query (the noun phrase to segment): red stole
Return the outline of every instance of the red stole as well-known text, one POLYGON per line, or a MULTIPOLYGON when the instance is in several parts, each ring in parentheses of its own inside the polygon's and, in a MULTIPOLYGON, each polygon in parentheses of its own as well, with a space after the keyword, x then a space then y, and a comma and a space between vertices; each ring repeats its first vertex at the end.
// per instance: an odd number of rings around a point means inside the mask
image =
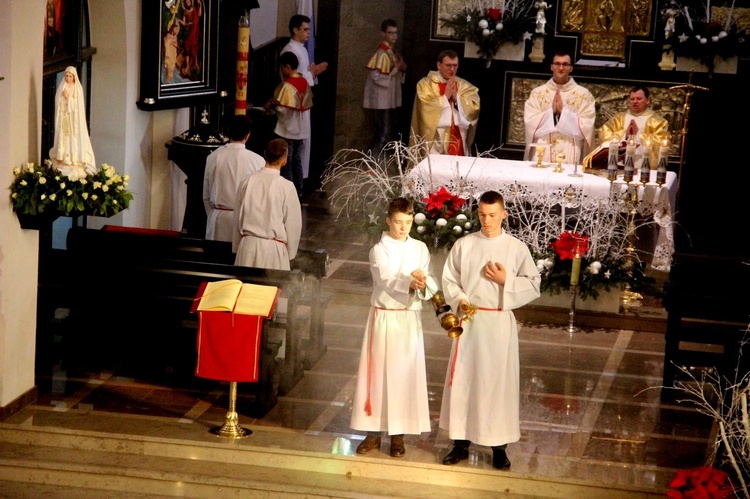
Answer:
MULTIPOLYGON (((464 154, 463 141, 459 127, 454 123, 452 115, 451 120, 451 124, 449 132, 448 155, 452 155, 463 156, 464 154)), ((441 96, 445 94, 446 83, 438 83, 441 96)))

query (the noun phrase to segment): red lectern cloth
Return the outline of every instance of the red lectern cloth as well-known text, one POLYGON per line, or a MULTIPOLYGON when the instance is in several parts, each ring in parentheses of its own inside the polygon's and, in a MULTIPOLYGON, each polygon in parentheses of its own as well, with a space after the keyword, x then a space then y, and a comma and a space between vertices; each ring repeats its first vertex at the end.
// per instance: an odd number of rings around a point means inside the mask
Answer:
MULTIPOLYGON (((203 282, 200 286, 191 310, 199 314, 199 323, 197 339, 198 358, 195 374, 199 377, 223 381, 246 382, 258 382, 260 347, 264 317, 213 311, 196 311, 207 283, 203 282)), ((280 293, 279 289, 269 315, 272 316, 280 293)))
POLYGON ((198 360, 195 374, 199 377, 217 380, 241 382, 258 382, 260 346, 263 323, 263 318, 256 316, 234 314, 227 312, 200 311, 197 341, 198 360))

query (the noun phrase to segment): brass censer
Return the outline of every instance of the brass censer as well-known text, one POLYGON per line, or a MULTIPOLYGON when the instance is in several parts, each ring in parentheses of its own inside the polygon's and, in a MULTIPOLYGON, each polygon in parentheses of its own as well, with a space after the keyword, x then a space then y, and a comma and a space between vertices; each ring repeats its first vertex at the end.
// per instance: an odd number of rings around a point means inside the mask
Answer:
POLYGON ((457 315, 453 313, 451 307, 445 302, 445 298, 442 291, 437 291, 431 299, 437 317, 443 329, 445 329, 450 338, 458 338, 463 332, 463 328, 459 325, 460 321, 457 315))

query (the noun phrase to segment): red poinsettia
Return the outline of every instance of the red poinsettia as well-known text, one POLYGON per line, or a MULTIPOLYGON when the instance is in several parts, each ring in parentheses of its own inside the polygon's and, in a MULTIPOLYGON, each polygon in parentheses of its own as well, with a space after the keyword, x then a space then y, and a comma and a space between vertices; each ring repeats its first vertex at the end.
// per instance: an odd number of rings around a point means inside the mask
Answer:
POLYGON ((422 199, 426 204, 426 210, 428 215, 432 218, 442 217, 449 218, 453 217, 458 212, 460 207, 463 206, 466 200, 457 196, 453 195, 442 185, 438 191, 430 194, 429 197, 422 199))
POLYGON ((561 260, 573 259, 577 252, 581 256, 585 255, 588 250, 588 246, 589 236, 583 236, 576 232, 566 231, 560 235, 559 239, 550 243, 551 246, 561 260))
POLYGON ((495 22, 496 22, 500 21, 501 17, 502 14, 501 9, 495 8, 488 8, 486 12, 486 16, 490 18, 495 22))
POLYGON ((726 472, 708 466, 699 467, 681 470, 677 472, 669 484, 669 489, 666 493, 666 496, 673 499, 686 499, 690 498, 703 499, 717 499, 721 498, 734 497, 734 491, 728 476, 726 472))

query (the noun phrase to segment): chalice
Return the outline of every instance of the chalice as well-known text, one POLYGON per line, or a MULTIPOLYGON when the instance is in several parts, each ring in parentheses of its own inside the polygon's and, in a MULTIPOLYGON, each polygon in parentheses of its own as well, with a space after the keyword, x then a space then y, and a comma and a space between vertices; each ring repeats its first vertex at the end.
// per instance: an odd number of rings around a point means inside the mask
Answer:
POLYGON ((546 145, 541 144, 537 144, 535 149, 537 162, 535 166, 537 168, 542 168, 544 167, 542 163, 543 157, 546 150, 546 145))
POLYGON ((557 173, 561 173, 564 171, 562 167, 562 164, 565 158, 566 157, 564 153, 560 152, 556 155, 557 164, 553 171, 557 173))

